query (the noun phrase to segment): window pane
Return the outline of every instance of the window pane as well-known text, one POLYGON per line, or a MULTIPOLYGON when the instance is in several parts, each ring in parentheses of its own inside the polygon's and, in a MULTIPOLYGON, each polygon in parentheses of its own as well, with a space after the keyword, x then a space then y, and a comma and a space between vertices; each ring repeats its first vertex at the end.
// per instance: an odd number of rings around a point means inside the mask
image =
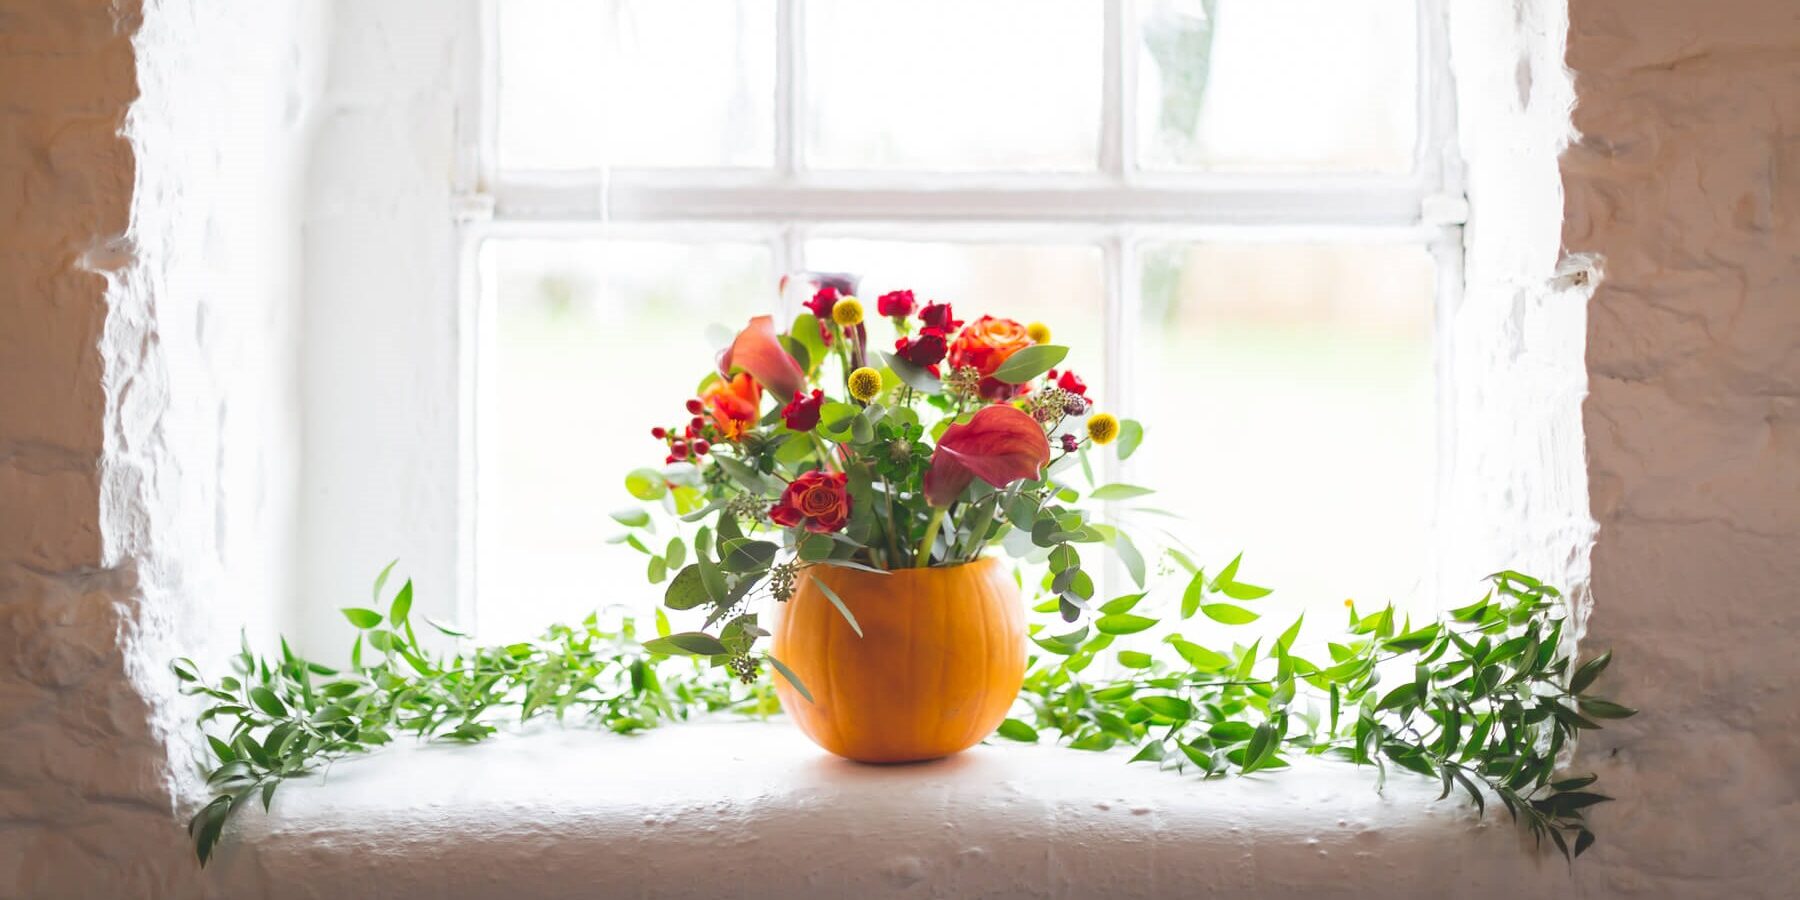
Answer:
MULTIPOLYGON (((1103 330, 1105 298, 1102 253, 1098 247, 1087 245, 915 242, 837 239, 811 241, 805 250, 809 269, 861 274, 859 291, 871 310, 881 293, 899 289, 913 289, 920 304, 933 300, 951 303, 957 318, 971 322, 983 314, 1025 322, 1040 321, 1052 328, 1052 342, 1070 347, 1068 365, 1090 385, 1089 396, 1104 404, 1103 330)), ((891 345, 893 336, 884 323, 876 325, 870 343, 891 345)))
POLYGON ((502 167, 563 169, 613 166, 767 166, 773 163, 773 105, 775 77, 775 0, 508 0, 500 5, 500 80, 499 151, 502 167))
POLYGON ((1399 0, 1146 0, 1139 4, 1138 130, 1141 161, 1146 167, 1266 171, 1312 170, 1410 172, 1416 131, 1417 36, 1414 3, 1399 0))
POLYGON ((1089 0, 985 0, 976 4, 951 0, 859 0, 855 2, 809 3, 806 8, 806 79, 809 119, 806 147, 810 166, 841 169, 1014 170, 1092 169, 1096 166, 1100 112, 1103 4, 1089 0))
POLYGON ((709 322, 740 326, 750 316, 773 306, 776 285, 770 254, 762 245, 520 240, 492 242, 488 258, 496 288, 496 332, 491 374, 493 394, 481 421, 490 455, 482 460, 483 543, 480 564, 479 622, 484 641, 530 637, 552 622, 570 620, 610 605, 647 617, 663 592, 645 581, 647 557, 623 545, 608 545, 605 539, 622 531, 607 513, 635 503, 623 488, 624 474, 635 467, 663 465, 664 448, 649 436, 650 427, 685 422, 683 404, 715 355, 704 333, 709 322))
POLYGON ((1149 428, 1132 480, 1157 487, 1162 505, 1187 517, 1171 529, 1191 542, 1203 565, 1218 566, 1244 550, 1243 579, 1276 589, 1256 605, 1274 634, 1303 609, 1337 618, 1347 597, 1368 609, 1392 599, 1404 604, 1424 589, 1435 473, 1432 326, 1434 269, 1426 249, 1404 245, 1165 244, 1144 248, 1141 389, 1135 413, 1149 428))

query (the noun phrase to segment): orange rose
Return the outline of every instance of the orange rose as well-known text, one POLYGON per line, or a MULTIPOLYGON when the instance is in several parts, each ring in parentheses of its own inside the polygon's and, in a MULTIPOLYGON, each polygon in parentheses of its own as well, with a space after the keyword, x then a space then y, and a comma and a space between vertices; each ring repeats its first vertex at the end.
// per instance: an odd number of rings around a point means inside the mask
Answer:
POLYGON ((982 396, 991 400, 1002 400, 1023 392, 1024 386, 1006 384, 990 377, 1011 355, 1033 344, 1025 326, 1013 320, 982 316, 961 330, 949 348, 948 359, 951 369, 972 366, 983 376, 979 389, 982 396))
POLYGON ((701 398, 706 407, 710 410, 720 431, 727 439, 736 440, 758 422, 762 390, 750 373, 745 372, 729 379, 720 379, 707 386, 701 398))

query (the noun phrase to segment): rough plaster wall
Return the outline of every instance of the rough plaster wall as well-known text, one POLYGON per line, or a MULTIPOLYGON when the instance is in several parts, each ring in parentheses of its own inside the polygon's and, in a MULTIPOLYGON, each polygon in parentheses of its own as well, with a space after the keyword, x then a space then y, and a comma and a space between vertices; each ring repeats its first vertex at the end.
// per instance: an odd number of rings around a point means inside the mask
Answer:
POLYGON ((1583 742, 1582 761, 1596 766, 1620 802, 1600 814, 1606 837, 1578 880, 1593 893, 1656 896, 1791 897, 1800 881, 1800 662, 1795 641, 1800 632, 1800 4, 1787 0, 1569 0, 1568 63, 1575 73, 1574 125, 1582 137, 1562 156, 1566 248, 1603 256, 1605 273, 1590 305, 1587 352, 1590 394, 1584 408, 1593 514, 1600 527, 1593 555, 1591 642, 1618 652, 1616 689, 1646 712, 1583 742))
POLYGON ((309 75, 306 47, 318 47, 319 16, 305 4, 126 3, 5 0, 0 11, 0 326, 0 678, 0 897, 162 896, 194 889, 195 877, 175 815, 189 788, 187 706, 169 701, 168 659, 177 654, 213 658, 242 624, 264 637, 295 580, 291 548, 297 519, 298 204, 309 75))
MULTIPOLYGON (((327 608, 366 603, 372 577, 392 558, 418 584, 417 610, 445 621, 458 621, 460 529, 458 494, 462 418, 458 352, 460 329, 452 187, 460 80, 476 70, 467 60, 478 50, 478 4, 470 0, 348 1, 335 6, 331 64, 312 156, 311 184, 305 209, 306 293, 304 377, 306 451, 304 466, 302 603, 327 608)), ((327 659, 343 654, 353 632, 339 616, 301 616, 291 634, 301 652, 327 659)))

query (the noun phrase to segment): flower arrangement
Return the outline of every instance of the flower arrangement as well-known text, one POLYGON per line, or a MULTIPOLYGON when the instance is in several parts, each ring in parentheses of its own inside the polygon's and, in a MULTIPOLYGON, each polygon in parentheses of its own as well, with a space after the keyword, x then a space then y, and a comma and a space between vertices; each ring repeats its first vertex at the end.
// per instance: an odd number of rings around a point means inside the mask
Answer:
MULTIPOLYGON (((635 531, 624 539, 651 555, 650 581, 668 580, 664 603, 675 610, 706 609, 705 630, 672 634, 649 642, 657 651, 720 657, 745 680, 753 679, 767 655, 754 651, 762 630, 752 601, 767 595, 781 602, 790 599, 803 571, 820 565, 882 571, 963 565, 1002 545, 1015 555, 1058 560, 1053 587, 1065 618, 1073 622, 1088 606, 1095 587, 1071 544, 1093 544, 1118 553, 1142 582, 1143 558, 1125 534, 1076 504, 1056 476, 1074 464, 1092 469, 1090 452, 1108 446, 1127 458, 1143 436, 1142 426, 1101 410, 1046 324, 983 314, 966 321, 946 302, 919 302, 911 290, 884 292, 873 306, 894 334, 890 341, 874 339, 869 313, 847 275, 784 280, 783 291, 805 286, 804 312, 779 331, 772 316, 758 316, 732 336, 685 406, 686 421, 649 429, 661 446, 664 467, 637 469, 626 480, 632 494, 700 527, 689 553, 680 539, 664 554, 649 551, 651 516, 636 509, 617 517, 635 531)), ((793 671, 774 660, 784 678, 793 671)), ((833 598, 852 623, 848 606, 833 598)))

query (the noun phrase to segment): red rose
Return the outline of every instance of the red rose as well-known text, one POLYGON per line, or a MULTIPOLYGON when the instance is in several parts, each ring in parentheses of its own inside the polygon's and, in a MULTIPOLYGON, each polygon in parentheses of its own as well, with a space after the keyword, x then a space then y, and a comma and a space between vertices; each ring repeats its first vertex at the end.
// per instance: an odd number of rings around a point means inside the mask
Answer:
POLYGON ((1087 386, 1084 381, 1071 371, 1064 371, 1056 382, 1057 386, 1066 391, 1076 394, 1086 396, 1087 386))
POLYGON ((949 349, 944 333, 936 328, 927 326, 917 338, 899 338, 896 342, 896 355, 922 367, 933 366, 942 361, 949 349))
POLYGON ((840 293, 836 287, 827 285, 819 289, 811 300, 807 301, 803 304, 822 322, 830 320, 832 311, 840 297, 840 293))
POLYGON ((783 408, 782 415, 786 426, 793 431, 802 432, 810 431, 817 426, 824 398, 822 390, 814 389, 809 397, 799 392, 795 392, 794 399, 783 408))
POLYGON ((929 303, 920 311, 919 316, 926 326, 938 329, 944 334, 948 334, 964 324, 962 320, 954 319, 950 304, 934 302, 929 303))
POLYGON ((961 331, 949 348, 948 358, 952 368, 973 367, 983 376, 979 388, 980 395, 990 400, 1004 400, 1024 391, 1025 386, 1008 384, 991 377, 1004 361, 1018 351, 1033 344, 1024 326, 1013 320, 982 316, 961 331))
POLYGON ((770 509, 769 516, 773 522, 784 527, 802 526, 808 531, 816 533, 831 533, 841 530, 847 523, 851 507, 851 499, 846 490, 847 476, 841 473, 830 474, 815 470, 804 473, 787 486, 781 497, 770 509))
POLYGON ((878 298, 878 310, 881 315, 891 317, 905 317, 910 315, 914 312, 916 305, 914 294, 910 289, 890 292, 882 295, 878 298))

